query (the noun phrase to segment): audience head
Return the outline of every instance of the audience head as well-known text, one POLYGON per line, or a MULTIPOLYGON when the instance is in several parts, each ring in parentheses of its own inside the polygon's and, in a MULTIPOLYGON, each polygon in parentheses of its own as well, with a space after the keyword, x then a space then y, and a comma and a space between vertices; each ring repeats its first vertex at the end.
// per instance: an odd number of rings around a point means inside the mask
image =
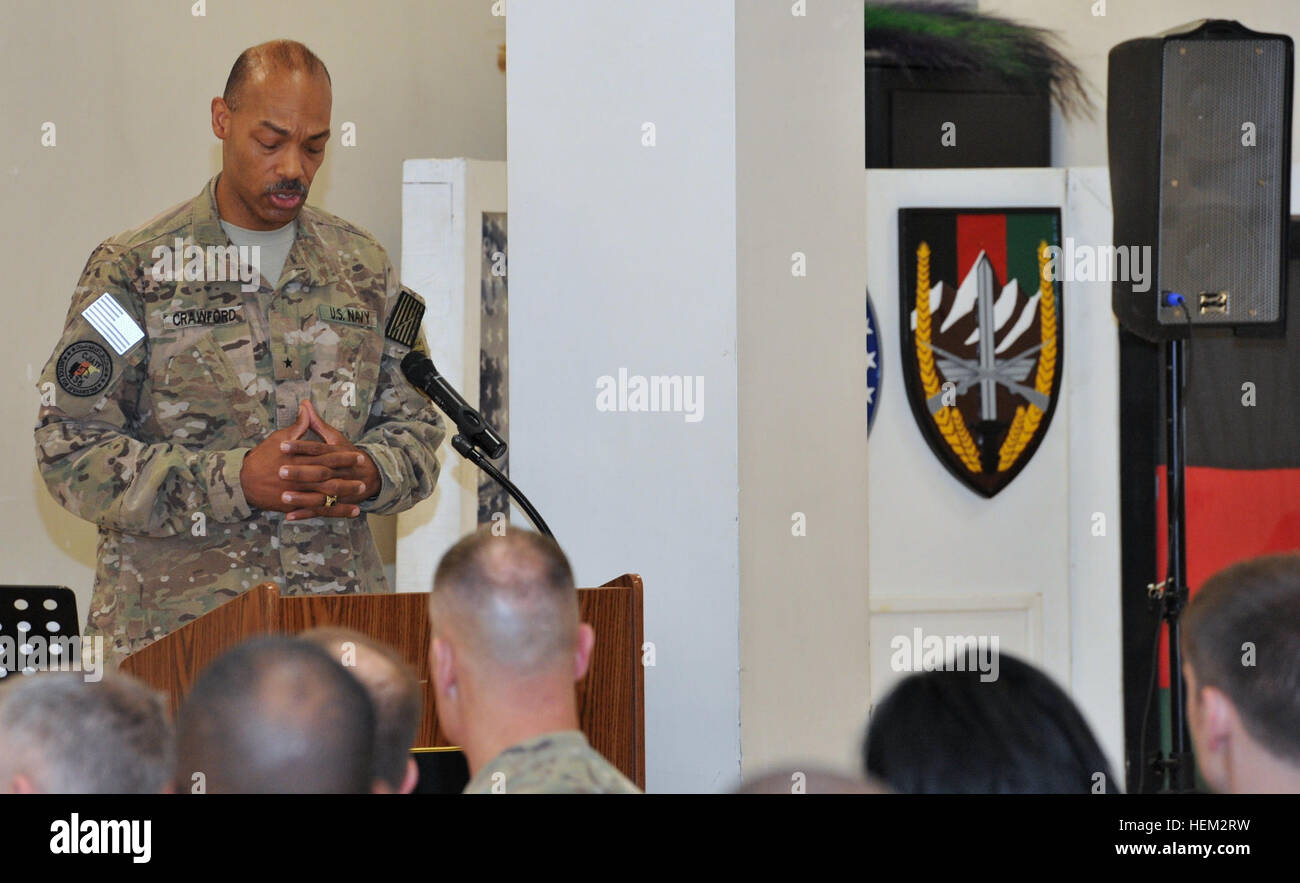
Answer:
POLYGON ((159 793, 170 788, 173 759, 173 732, 163 697, 125 673, 106 673, 101 681, 87 682, 80 672, 44 672, 13 679, 0 690, 0 792, 115 794, 159 793))
POLYGON ((416 785, 419 770, 410 752, 416 738, 422 705, 420 685, 410 667, 392 648, 382 642, 350 629, 338 627, 320 627, 303 632, 298 636, 319 646, 359 680, 369 694, 375 713, 376 724, 375 747, 375 775, 385 781, 394 792, 410 793, 416 785))
POLYGON ((199 781, 206 793, 353 793, 388 789, 372 777, 375 724, 373 708, 363 685, 320 647, 298 639, 275 636, 253 639, 225 653, 201 673, 178 713, 177 789, 184 791, 198 790, 199 781))
POLYGON ((496 715, 555 720, 573 716, 572 727, 577 727, 573 683, 585 673, 594 641, 592 627, 580 622, 576 589, 568 560, 555 541, 531 531, 513 528, 497 536, 490 525, 461 539, 444 555, 436 571, 430 601, 432 632, 431 663, 439 720, 451 739, 461 744, 478 719, 496 715))
POLYGON ((898 684, 872 713, 864 746, 865 771, 900 793, 1059 793, 1114 792, 1119 787, 1092 732, 1070 698, 1041 671, 1002 652, 997 677, 988 681, 972 656, 964 670, 938 670, 913 673, 898 684))
POLYGON ((1300 553, 1265 556, 1237 564, 1215 574, 1199 589, 1183 616, 1180 640, 1187 691, 1187 713, 1198 766, 1209 787, 1218 792, 1300 792, 1300 553))
POLYGON ((889 789, 879 782, 819 767, 815 765, 801 765, 770 769, 755 778, 747 780, 734 792, 740 794, 884 794, 891 793, 889 789))

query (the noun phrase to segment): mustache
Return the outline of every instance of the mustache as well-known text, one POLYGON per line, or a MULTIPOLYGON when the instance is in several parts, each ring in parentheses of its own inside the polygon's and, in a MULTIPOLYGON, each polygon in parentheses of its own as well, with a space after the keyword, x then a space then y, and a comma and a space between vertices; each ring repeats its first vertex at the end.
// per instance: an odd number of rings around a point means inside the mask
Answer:
POLYGON ((284 181, 267 188, 266 193, 288 193, 305 194, 306 189, 301 181, 294 180, 292 181, 284 181))

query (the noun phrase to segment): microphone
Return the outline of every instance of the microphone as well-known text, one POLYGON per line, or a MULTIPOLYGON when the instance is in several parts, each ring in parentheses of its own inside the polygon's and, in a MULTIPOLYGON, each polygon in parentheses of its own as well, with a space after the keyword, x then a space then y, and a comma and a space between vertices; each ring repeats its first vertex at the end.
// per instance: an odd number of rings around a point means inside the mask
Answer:
POLYGON ((470 406, 452 386, 439 373, 430 359, 420 352, 413 350, 402 359, 401 370, 408 381, 427 396, 454 421, 461 435, 465 436, 472 444, 480 448, 492 459, 498 459, 506 453, 507 444, 494 429, 485 422, 479 412, 470 406))

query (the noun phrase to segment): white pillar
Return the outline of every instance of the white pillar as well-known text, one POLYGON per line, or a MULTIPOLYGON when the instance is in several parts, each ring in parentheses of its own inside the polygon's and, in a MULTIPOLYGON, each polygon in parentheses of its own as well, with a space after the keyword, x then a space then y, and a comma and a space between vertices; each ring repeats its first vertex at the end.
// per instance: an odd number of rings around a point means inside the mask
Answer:
POLYGON ((663 0, 649 4, 597 0, 529 0, 508 6, 507 148, 510 225, 511 475, 537 505, 573 561, 580 585, 597 584, 630 569, 645 577, 645 630, 657 663, 646 671, 647 786, 650 791, 717 791, 737 783, 743 743, 747 767, 787 757, 844 760, 865 712, 866 656, 865 258, 861 190, 864 141, 861 6, 849 0, 810 0, 802 17, 784 0, 663 0), (628 377, 676 376, 704 395, 699 411, 598 411, 598 383, 628 377), (791 536, 792 512, 808 514, 808 537, 791 536), (808 255, 808 276, 791 276, 790 254, 808 255))
POLYGON ((736 2, 738 272, 740 364, 741 722, 745 777, 749 778, 773 763, 811 761, 852 768, 867 709, 867 455, 865 318, 866 226, 862 197, 865 134, 862 6, 860 2, 742 2, 736 2), (794 535, 801 516, 807 534, 794 535))

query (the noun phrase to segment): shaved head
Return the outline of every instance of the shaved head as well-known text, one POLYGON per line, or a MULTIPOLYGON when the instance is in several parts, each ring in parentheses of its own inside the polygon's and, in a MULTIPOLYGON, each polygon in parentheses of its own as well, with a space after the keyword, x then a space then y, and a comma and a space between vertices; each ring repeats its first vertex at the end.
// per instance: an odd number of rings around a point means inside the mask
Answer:
POLYGON ((204 670, 183 703, 178 719, 178 787, 189 791, 195 773, 203 773, 206 793, 365 793, 371 789, 375 726, 373 706, 363 686, 319 646, 296 639, 273 636, 253 639, 230 650, 204 670))
POLYGON ((535 532, 512 528, 503 535, 494 535, 490 526, 459 540, 443 557, 436 571, 430 604, 434 635, 452 639, 474 667, 514 671, 519 675, 571 666, 580 620, 576 590, 569 562, 556 542, 535 532))
POLYGON ((508 528, 505 534, 497 534, 495 524, 462 538, 443 556, 436 571, 430 599, 431 632, 430 671, 439 723, 447 738, 463 748, 472 776, 501 751, 544 734, 578 730, 580 726, 574 683, 587 673, 595 640, 593 627, 581 622, 576 588, 568 560, 554 540, 525 529, 508 528))

